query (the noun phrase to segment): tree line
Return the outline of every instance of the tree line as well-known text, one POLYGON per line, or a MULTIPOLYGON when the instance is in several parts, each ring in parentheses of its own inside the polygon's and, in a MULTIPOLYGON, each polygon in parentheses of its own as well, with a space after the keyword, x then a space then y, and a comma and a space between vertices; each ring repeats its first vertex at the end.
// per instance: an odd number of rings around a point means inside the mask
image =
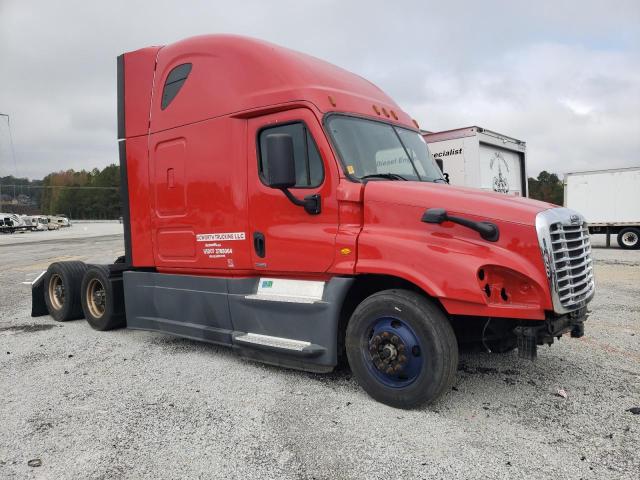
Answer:
MULTIPOLYGON (((51 215, 64 214, 73 219, 116 219, 121 216, 120 195, 120 174, 118 165, 112 164, 101 170, 95 168, 90 171, 83 170, 79 171, 69 170, 50 173, 41 180, 32 180, 10 176, 0 178, 0 187, 2 200, 0 211, 15 211, 22 214, 16 206, 16 197, 26 196, 38 213, 51 215)), ((563 206, 564 194, 563 183, 556 174, 543 171, 536 178, 528 177, 529 197, 563 206)))
POLYGON ((25 178, 5 177, 0 178, 2 193, 2 206, 1 211, 14 211, 19 209, 26 195, 30 203, 36 207, 38 213, 49 215, 63 214, 73 219, 116 219, 121 216, 120 197, 120 174, 118 165, 112 164, 101 170, 96 168, 90 171, 84 170, 79 171, 69 170, 50 173, 41 180, 35 180, 31 181, 25 178), (17 188, 21 195, 14 194, 17 188))
POLYGON ((528 184, 529 198, 540 200, 555 204, 561 206, 564 204, 564 186, 563 181, 559 179, 558 175, 554 173, 550 173, 546 171, 541 171, 537 178, 528 177, 528 184))

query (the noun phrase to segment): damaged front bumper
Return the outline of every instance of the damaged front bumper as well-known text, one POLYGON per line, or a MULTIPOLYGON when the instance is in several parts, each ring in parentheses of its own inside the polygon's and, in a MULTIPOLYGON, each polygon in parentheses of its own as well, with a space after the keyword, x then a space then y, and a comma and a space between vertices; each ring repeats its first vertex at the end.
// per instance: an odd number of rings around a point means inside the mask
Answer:
POLYGON ((519 357, 531 360, 535 360, 537 356, 537 345, 551 345, 557 337, 558 340, 564 334, 570 332, 572 338, 581 338, 584 334, 584 323, 588 317, 588 312, 586 306, 578 310, 562 315, 547 316, 547 319, 541 322, 535 322, 537 325, 523 325, 516 327, 513 331, 517 338, 517 345, 519 357))

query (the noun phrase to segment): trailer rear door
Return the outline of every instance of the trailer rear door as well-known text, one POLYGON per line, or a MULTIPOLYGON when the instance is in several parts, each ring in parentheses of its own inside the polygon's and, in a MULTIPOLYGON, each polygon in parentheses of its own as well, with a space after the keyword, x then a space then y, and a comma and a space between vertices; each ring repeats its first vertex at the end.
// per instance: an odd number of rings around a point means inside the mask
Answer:
POLYGON ((523 159, 524 155, 520 152, 496 146, 489 143, 480 142, 479 147, 480 181, 480 188, 493 191, 519 196, 525 196, 523 192, 523 182, 525 181, 523 173, 523 159))

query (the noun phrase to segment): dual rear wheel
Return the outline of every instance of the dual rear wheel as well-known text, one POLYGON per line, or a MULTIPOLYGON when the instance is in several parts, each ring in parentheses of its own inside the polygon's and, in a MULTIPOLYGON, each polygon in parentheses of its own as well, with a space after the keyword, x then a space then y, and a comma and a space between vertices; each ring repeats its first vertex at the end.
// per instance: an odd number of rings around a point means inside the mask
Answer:
POLYGON ((126 323, 124 314, 120 283, 122 279, 112 278, 108 267, 104 265, 87 265, 82 262, 71 261, 67 262, 58 262, 51 264, 44 277, 44 285, 45 303, 50 314, 56 321, 66 321, 85 317, 92 328, 102 331, 123 327, 126 323))

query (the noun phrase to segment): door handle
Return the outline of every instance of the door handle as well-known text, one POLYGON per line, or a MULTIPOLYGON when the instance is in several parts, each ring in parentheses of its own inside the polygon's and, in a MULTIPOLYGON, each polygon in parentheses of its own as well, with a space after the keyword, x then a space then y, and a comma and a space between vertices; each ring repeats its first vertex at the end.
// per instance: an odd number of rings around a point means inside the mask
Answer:
POLYGON ((266 254, 266 250, 265 239, 264 234, 260 232, 254 232, 253 237, 254 249, 257 256, 261 258, 264 258, 266 254))

